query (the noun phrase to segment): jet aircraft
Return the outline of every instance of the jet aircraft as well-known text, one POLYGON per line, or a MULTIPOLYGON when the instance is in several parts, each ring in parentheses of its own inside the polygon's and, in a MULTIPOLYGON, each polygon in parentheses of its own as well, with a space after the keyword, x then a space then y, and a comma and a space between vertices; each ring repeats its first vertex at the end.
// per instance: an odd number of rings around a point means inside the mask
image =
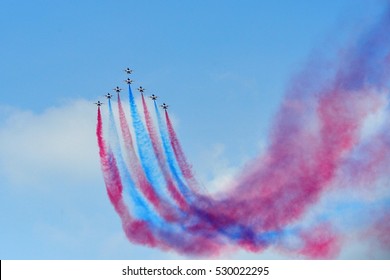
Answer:
POLYGON ((124 81, 128 84, 130 84, 134 81, 132 80, 129 78, 128 78, 124 81))
POLYGON ((116 86, 113 90, 118 93, 120 93, 120 92, 122 89, 117 86, 117 88, 116 86))
POLYGON ((133 70, 129 68, 126 68, 124 71, 128 74, 132 74, 133 70))
POLYGON ((145 90, 141 85, 137 90, 138 90, 142 95, 145 90))

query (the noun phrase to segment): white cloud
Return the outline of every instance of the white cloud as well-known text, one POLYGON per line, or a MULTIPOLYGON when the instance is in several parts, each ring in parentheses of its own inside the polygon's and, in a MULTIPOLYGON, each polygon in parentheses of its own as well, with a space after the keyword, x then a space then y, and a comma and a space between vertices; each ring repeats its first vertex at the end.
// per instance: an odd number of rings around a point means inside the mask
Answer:
POLYGON ((234 166, 230 163, 225 154, 225 146, 222 144, 215 144, 209 149, 205 152, 202 168, 199 171, 201 182, 205 182, 205 187, 210 194, 215 194, 217 195, 221 193, 226 192, 228 187, 233 185, 234 178, 239 168, 236 166, 234 166))
POLYGON ((0 125, 0 174, 11 186, 43 186, 55 182, 89 182, 97 176, 101 178, 95 132, 96 120, 96 109, 92 102, 84 100, 77 100, 59 107, 48 108, 41 113, 37 113, 15 109, 8 109, 4 120, 0 125))
POLYGON ((380 94, 377 101, 379 104, 374 112, 368 115, 363 124, 362 130, 360 135, 361 141, 366 141, 373 137, 374 136, 383 129, 384 126, 388 120, 388 115, 387 108, 389 104, 387 95, 385 94, 380 94))

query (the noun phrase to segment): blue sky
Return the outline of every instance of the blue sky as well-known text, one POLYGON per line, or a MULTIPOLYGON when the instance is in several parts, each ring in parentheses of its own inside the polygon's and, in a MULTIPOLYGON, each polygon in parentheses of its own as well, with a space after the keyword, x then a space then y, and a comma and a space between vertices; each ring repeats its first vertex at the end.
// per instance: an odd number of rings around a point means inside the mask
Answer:
MULTIPOLYGON (((2 0, 0 4, 0 147, 0 259, 95 259, 178 258, 176 255, 133 245, 127 242, 121 229, 120 222, 109 203, 100 170, 94 133, 96 112, 93 102, 117 85, 123 85, 125 67, 134 68, 135 86, 141 85, 168 103, 184 148, 202 182, 216 187, 248 159, 259 153, 266 143, 268 130, 290 80, 303 66, 309 57, 318 50, 324 53, 335 51, 340 42, 347 42, 354 33, 376 17, 383 7, 383 1, 344 0, 334 1, 254 1, 74 1, 18 1, 2 0)), ((239 258, 284 258, 272 250, 258 256, 239 252, 226 257, 239 258)))

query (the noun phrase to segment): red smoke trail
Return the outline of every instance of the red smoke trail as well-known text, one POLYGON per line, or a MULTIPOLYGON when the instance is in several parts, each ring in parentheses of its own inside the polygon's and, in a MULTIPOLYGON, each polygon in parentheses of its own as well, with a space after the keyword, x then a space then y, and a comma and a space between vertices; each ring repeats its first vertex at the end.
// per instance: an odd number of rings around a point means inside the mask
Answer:
POLYGON ((107 151, 103 137, 102 120, 100 108, 98 106, 97 125, 96 132, 98 143, 101 165, 107 192, 110 200, 116 211, 120 217, 122 222, 122 226, 127 236, 130 241, 150 246, 156 246, 158 243, 153 233, 146 222, 135 220, 130 214, 127 207, 124 202, 122 196, 122 192, 123 188, 118 168, 117 169, 116 161, 113 155, 109 150, 107 151))
POLYGON ((172 221, 176 219, 172 209, 170 209, 167 203, 160 198, 153 188, 153 187, 147 179, 144 173, 138 158, 135 151, 130 130, 126 118, 121 102, 119 94, 118 95, 118 106, 120 122, 121 129, 123 136, 125 147, 125 151, 128 158, 128 162, 130 166, 130 171, 135 179, 136 177, 137 185, 148 201, 152 204, 159 214, 163 216, 166 220, 172 221))
POLYGON ((252 162, 250 171, 242 176, 238 185, 228 198, 220 203, 219 213, 224 213, 236 220, 248 225, 252 225, 259 230, 274 230, 279 229, 299 218, 309 206, 316 202, 322 192, 328 187, 330 182, 334 177, 344 154, 349 152, 357 141, 358 132, 364 118, 370 109, 362 113, 360 97, 356 95, 348 95, 336 90, 332 92, 328 92, 318 101, 317 106, 319 129, 315 132, 307 131, 307 125, 301 124, 296 120, 304 120, 301 115, 306 114, 305 110, 295 108, 283 108, 279 116, 279 121, 275 127, 274 135, 268 154, 262 158, 252 162))
POLYGON ((132 218, 128 215, 126 206, 121 203, 121 199, 123 187, 120 179, 119 172, 116 167, 115 159, 110 151, 107 152, 102 134, 102 127, 101 112, 99 107, 98 110, 98 120, 96 133, 97 135, 99 149, 99 153, 105 181, 109 197, 117 212, 121 215, 123 215, 124 220, 131 220, 132 218))
MULTIPOLYGON (((280 113, 278 122, 275 128, 271 146, 267 155, 251 163, 252 170, 242 176, 239 186, 230 194, 230 198, 222 202, 218 212, 226 213, 231 217, 260 230, 275 229, 283 228, 301 218, 308 208, 318 201, 321 194, 332 186, 332 182, 336 177, 346 155, 350 154, 358 141, 363 122, 368 114, 376 110, 375 100, 378 96, 369 96, 373 105, 367 105, 367 92, 361 94, 344 92, 340 89, 336 88, 323 93, 316 103, 311 105, 315 108, 314 117, 318 127, 314 130, 309 129, 313 116, 302 118, 308 111, 304 106, 296 106, 292 108, 284 108, 280 113), (237 211, 229 210, 224 204, 228 205, 237 211), (244 199, 239 193, 246 193, 244 199)), ((305 246, 299 253, 314 258, 327 258, 336 256, 340 245, 340 239, 329 229, 326 235, 315 237, 318 231, 313 230, 302 236, 305 246)), ((303 105, 304 100, 298 100, 296 104, 303 105)))
POLYGON ((331 259, 335 258, 338 254, 340 250, 341 246, 341 241, 339 237, 331 230, 331 225, 327 224, 322 224, 300 234, 303 242, 303 248, 299 249, 299 254, 304 255, 312 259, 331 259))
POLYGON ((189 164, 183 151, 177 136, 170 119, 167 111, 165 111, 165 115, 167 126, 169 137, 170 137, 171 145, 173 149, 178 163, 183 175, 192 191, 196 192, 199 188, 198 182, 193 174, 192 170, 192 166, 189 164))
MULTIPOLYGON (((212 211, 208 212, 211 220, 221 228, 227 228, 234 221, 251 228, 256 232, 279 230, 301 218, 308 208, 318 201, 321 194, 331 186, 331 182, 335 178, 345 156, 350 153, 359 140, 359 133, 366 116, 377 109, 377 96, 370 96, 363 88, 361 94, 356 92, 347 92, 336 86, 332 88, 312 94, 318 96, 318 100, 309 100, 300 92, 293 91, 288 97, 293 97, 293 102, 287 102, 280 112, 271 139, 271 144, 266 155, 251 162, 231 192, 222 201, 213 201, 212 211), (372 100, 371 104, 367 104, 367 98, 372 100), (314 130, 311 122, 315 122, 314 130), (227 219, 221 219, 222 214, 227 219)), ((330 231, 327 235, 310 238, 302 236, 306 245, 300 253, 313 257, 333 257, 339 246, 339 239, 330 231)), ((262 249, 256 244, 248 244, 244 242, 243 247, 252 250, 262 249)))
POLYGON ((155 128, 143 94, 141 94, 146 126, 148 131, 157 160, 166 182, 168 190, 174 200, 177 202, 181 209, 188 210, 188 205, 181 193, 179 192, 170 175, 165 160, 164 154, 161 148, 161 144, 159 140, 157 132, 155 128))
POLYGON ((159 163, 160 167, 163 169, 162 167, 165 166, 164 160, 165 160, 160 144, 156 130, 153 124, 153 122, 149 111, 143 94, 141 94, 142 100, 143 109, 144 113, 146 126, 151 140, 154 151, 159 163))
POLYGON ((375 183, 381 178, 378 174, 390 174, 390 142, 387 138, 386 133, 382 133, 374 137, 365 145, 359 148, 357 152, 360 156, 356 159, 347 159, 342 165, 340 172, 343 176, 341 180, 348 182, 348 186, 353 186, 353 188, 362 187, 372 189, 375 187, 375 183))
MULTIPOLYGON (((350 156, 344 158, 338 171, 337 184, 355 189, 358 187, 374 190, 376 183, 387 174, 390 174, 390 135, 386 129, 390 123, 387 120, 386 123, 382 125, 380 129, 377 126, 377 131, 372 132, 369 137, 365 136, 354 148, 350 156)), ((367 96, 361 96, 362 101, 364 97, 365 107, 372 108, 372 113, 376 114, 385 108, 386 104, 382 98, 382 93, 367 93, 367 96)))

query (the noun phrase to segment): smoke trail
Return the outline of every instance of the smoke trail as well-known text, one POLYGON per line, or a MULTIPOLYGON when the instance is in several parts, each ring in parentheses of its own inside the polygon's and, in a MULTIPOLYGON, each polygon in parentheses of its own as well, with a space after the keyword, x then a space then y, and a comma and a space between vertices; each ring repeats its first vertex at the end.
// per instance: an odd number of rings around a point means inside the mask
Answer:
POLYGON ((171 172, 173 176, 176 181, 180 191, 187 201, 193 202, 194 198, 193 199, 193 194, 186 184, 185 184, 181 178, 181 173, 174 156, 171 145, 170 146, 169 139, 167 133, 166 128, 163 122, 159 111, 156 103, 154 100, 154 106, 156 114, 162 142, 166 158, 171 172))
POLYGON ((115 124, 114 115, 110 99, 108 100, 109 112, 109 120, 110 142, 110 146, 117 163, 118 168, 120 172, 121 178, 123 178, 123 184, 125 185, 126 189, 130 195, 136 216, 138 218, 144 220, 148 220, 153 219, 153 223, 162 222, 157 220, 153 214, 141 195, 140 194, 137 189, 135 183, 126 167, 121 151, 120 147, 119 138, 115 124))
POLYGON ((169 204, 173 205, 173 202, 169 201, 170 197, 166 192, 163 181, 162 175, 156 158, 153 152, 153 149, 151 141, 138 112, 137 108, 133 94, 131 90, 131 86, 129 84, 129 98, 131 115, 137 143, 138 152, 140 159, 141 164, 143 168, 145 174, 148 180, 152 185, 155 191, 159 194, 160 198, 167 202, 167 206, 169 204))
POLYGON ((118 95, 118 107, 120 123, 121 129, 123 136, 125 147, 125 153, 127 157, 127 161, 130 167, 130 171, 132 172, 134 177, 137 178, 137 185, 139 185, 143 193, 148 200, 154 206, 158 209, 160 208, 160 201, 152 186, 148 181, 144 174, 140 163, 134 149, 133 142, 129 127, 128 127, 126 118, 121 102, 119 94, 118 95))
MULTIPOLYGON (((218 234, 225 235, 225 237, 237 239, 240 233, 232 233, 227 229, 220 229, 217 235, 210 232, 216 230, 215 225, 208 217, 206 213, 201 214, 199 208, 188 205, 186 201, 185 210, 186 208, 188 216, 183 226, 188 232, 197 232, 206 235, 212 239, 217 237, 218 234)), ((146 126, 147 126, 149 133, 154 144, 156 154, 160 154, 158 158, 162 159, 162 153, 154 126, 143 95, 142 96, 146 126)), ((154 100, 154 105, 158 120, 161 138, 164 143, 164 148, 166 152, 167 158, 169 158, 171 163, 174 162, 174 158, 173 153, 169 145, 168 137, 162 121, 161 115, 159 113, 156 102, 154 100)), ((178 182, 179 186, 185 187, 180 178, 178 179, 179 168, 173 164, 169 164, 178 182)), ((193 202, 199 205, 210 205, 209 199, 205 199, 197 195, 198 200, 194 201, 192 197, 193 202)), ((162 170, 166 170, 166 164, 162 161, 161 166, 162 170)), ((236 222, 232 220, 231 227, 237 227, 236 222)), ((171 180, 169 174, 165 174, 168 176, 167 180, 171 180)))
POLYGON ((376 23, 361 36, 357 43, 351 47, 340 61, 345 62, 340 64, 335 83, 336 86, 341 89, 353 92, 365 88, 365 89, 372 88, 378 90, 389 87, 390 65, 390 59, 389 55, 390 43, 390 38, 386 35, 390 24, 390 5, 387 1, 386 8, 382 16, 376 23))
POLYGON ((191 165, 188 162, 182 149, 179 141, 173 127, 171 122, 167 111, 165 111, 165 115, 167 127, 171 144, 181 171, 184 176, 186 180, 188 185, 192 188, 192 192, 199 189, 198 184, 193 174, 191 165))
POLYGON ((109 149, 107 152, 106 146, 104 142, 102 130, 102 121, 100 109, 98 107, 97 128, 96 133, 98 141, 99 151, 103 173, 106 184, 107 192, 111 202, 121 219, 123 228, 129 240, 141 244, 153 247, 158 247, 167 249, 167 245, 172 248, 176 248, 177 251, 184 253, 191 253, 193 254, 205 252, 209 254, 214 254, 209 250, 218 251, 218 246, 209 242, 205 239, 201 237, 193 238, 189 238, 189 236, 185 236, 185 232, 180 231, 180 229, 169 224, 162 226, 160 224, 154 225, 152 229, 149 223, 145 221, 135 220, 130 214, 122 198, 122 192, 123 188, 119 171, 117 167, 116 161, 114 156, 109 149), (203 247, 202 245, 208 245, 203 247))
POLYGON ((97 125, 96 132, 98 143, 101 165, 107 192, 111 202, 122 221, 122 226, 129 240, 133 242, 150 246, 156 246, 158 243, 153 233, 145 222, 134 220, 130 214, 122 198, 122 192, 123 188, 118 170, 116 164, 115 159, 110 151, 106 149, 105 142, 103 138, 102 120, 100 107, 98 107, 97 125))
MULTIPOLYGON (((270 146, 266 155, 250 163, 248 169, 242 174, 234 191, 215 208, 215 213, 224 213, 233 219, 238 220, 259 230, 269 230, 282 228, 289 224, 298 220, 319 198, 324 191, 329 188, 339 169, 344 158, 349 155, 359 140, 359 133, 367 116, 374 112, 380 102, 377 95, 370 93, 371 89, 366 86, 377 78, 368 67, 374 65, 370 59, 370 53, 363 53, 359 50, 345 62, 341 63, 342 67, 336 75, 333 83, 310 93, 311 97, 294 84, 288 94, 283 106, 278 115, 271 137, 270 146), (358 72, 350 74, 341 70, 356 69, 357 65, 362 73, 358 72), (361 55, 365 56, 361 64, 357 64, 361 55), (349 86, 354 84, 353 91, 349 86), (246 193, 245 198, 240 194, 246 193)), ((311 241, 306 238, 311 249, 299 250, 303 254, 308 254, 313 257, 323 254, 332 255, 339 245, 337 239, 324 236, 316 240, 317 244, 327 244, 327 250, 320 250, 323 246, 313 245, 311 241)), ((380 87, 388 82, 382 75, 377 83, 373 87, 380 87)), ((382 50, 390 47, 389 41, 381 40, 385 45, 375 45, 382 50)), ((388 69, 388 63, 382 64, 386 73, 388 69)), ((311 79, 306 74, 302 79, 311 79)), ((371 36, 366 42, 373 42, 371 36)), ((382 58, 389 55, 388 50, 382 58)), ((301 84, 301 80, 297 79, 296 83, 301 84)), ((386 21, 385 26, 390 26, 386 21)))
POLYGON ((263 249, 267 244, 271 243, 272 239, 266 238, 271 234, 264 232, 257 234, 247 227, 242 225, 238 221, 220 213, 217 216, 209 213, 213 206, 212 199, 203 196, 199 196, 191 192, 181 178, 181 171, 175 160, 174 153, 171 146, 166 128, 163 122, 155 101, 154 105, 160 130, 160 135, 169 167, 181 191, 189 202, 192 204, 190 214, 198 217, 185 225, 188 231, 192 232, 196 231, 207 236, 212 239, 223 237, 235 243, 246 243, 249 237, 252 242, 258 244, 257 246, 258 250, 263 249), (212 231, 216 232, 213 235, 212 231))
POLYGON ((161 209, 161 214, 164 214, 164 219, 177 220, 183 214, 175 204, 165 187, 166 187, 164 180, 155 155, 154 156, 153 147, 150 138, 138 113, 137 106, 135 102, 134 96, 131 90, 131 86, 129 84, 129 95, 130 111, 137 141, 137 146, 141 164, 147 179, 155 191, 159 195, 162 206, 161 209))
POLYGON ((146 126, 151 140, 154 152, 158 161, 159 166, 162 172, 166 182, 168 190, 173 199, 177 202, 181 209, 188 209, 188 205, 186 201, 178 190, 171 177, 165 162, 164 154, 161 148, 161 145, 158 138, 157 133, 155 128, 151 117, 143 94, 141 94, 142 98, 142 102, 145 119, 146 126))
POLYGON ((102 134, 102 119, 101 114, 100 107, 98 107, 98 115, 97 128, 96 132, 98 141, 99 151, 103 173, 106 184, 108 194, 111 201, 116 210, 121 216, 126 221, 133 219, 126 213, 128 212, 125 205, 121 204, 122 188, 123 190, 122 184, 120 178, 119 172, 116 167, 115 159, 112 155, 112 153, 106 150, 106 146, 102 134))
MULTIPOLYGON (((231 220, 229 226, 224 228, 217 228, 215 223, 206 212, 202 212, 199 206, 202 205, 210 207, 210 199, 200 199, 203 197, 195 196, 199 199, 193 201, 197 206, 190 206, 191 208, 188 213, 187 221, 183 225, 186 230, 190 232, 197 232, 213 239, 222 237, 238 241, 241 239, 244 232, 248 233, 251 229, 240 227, 238 222, 231 220), (217 234, 213 234, 212 231, 217 231, 217 234)), ((156 154, 160 154, 162 153, 153 123, 143 95, 142 96, 145 118, 145 122, 154 145, 156 154)), ((165 129, 155 101, 154 104, 160 128, 161 137, 164 143, 164 147, 167 155, 171 162, 174 162, 174 158, 173 153, 169 144, 167 133, 165 129)), ((256 241, 262 240, 265 243, 270 243, 271 239, 266 241, 268 233, 264 233, 255 237, 256 241)), ((180 169, 173 164, 171 166, 175 176, 179 176, 178 170, 180 169)), ((179 143, 175 135, 174 136, 176 145, 179 143)), ((165 163, 162 163, 162 169, 165 169, 165 163)), ((171 124, 171 133, 174 134, 173 128, 171 124)), ((180 179, 179 184, 183 184, 180 179)), ((157 157, 162 159, 161 155, 157 157)), ((183 158, 184 155, 181 151, 183 158)), ((255 236, 255 233, 251 234, 255 236)))
POLYGON ((160 167, 165 166, 164 157, 163 153, 161 150, 156 130, 154 127, 152 119, 145 101, 144 95, 142 94, 141 94, 143 109, 145 118, 145 122, 151 141, 156 157, 160 166, 160 167))
MULTIPOLYGON (((292 87, 283 106, 278 115, 271 137, 270 146, 266 155, 250 163, 251 168, 242 175, 237 186, 228 199, 222 202, 222 205, 241 205, 246 204, 242 211, 237 213, 221 205, 220 211, 241 220, 247 225, 256 221, 256 227, 264 229, 278 229, 299 218, 309 207, 315 203, 323 192, 327 189, 334 178, 343 158, 350 153, 359 140, 358 136, 365 118, 376 109, 377 96, 370 94, 366 87, 364 74, 342 74, 337 73, 333 84, 328 85, 316 92, 311 92, 312 98, 308 99, 305 93, 301 93, 297 87, 292 87), (244 192, 249 198, 243 199, 239 194, 244 192), (353 91, 344 87, 354 84, 353 91), (367 103, 368 98, 371 102, 367 103)), ((352 57, 342 64, 342 69, 355 69, 357 58, 352 57)), ((364 69, 369 60, 369 55, 365 54, 364 64, 359 67, 363 73, 371 69, 364 69)), ((354 55, 361 55, 360 51, 354 55)), ((385 47, 376 45, 377 48, 385 47)), ((310 79, 307 75, 304 79, 310 79)))
MULTIPOLYGON (((214 241, 212 243, 207 237, 195 236, 184 231, 183 232, 183 227, 173 224, 164 224, 160 218, 150 213, 147 218, 147 224, 143 224, 143 227, 147 225, 152 228, 155 236, 160 240, 160 244, 157 243, 152 246, 159 246, 165 249, 166 244, 180 252, 188 254, 203 254, 212 255, 219 251, 220 245, 214 241)), ((115 124, 113 118, 113 113, 111 103, 109 100, 109 109, 111 124, 111 128, 115 133, 115 124)), ((119 98, 118 109, 120 113, 120 118, 125 120, 123 109, 119 98)), ((119 145, 119 143, 115 143, 117 140, 114 135, 111 140, 113 140, 115 145, 119 145)), ((122 127, 125 131, 129 128, 123 125, 126 123, 122 121, 122 127)), ((127 145, 131 146, 131 141, 127 138, 127 145)), ((125 134, 131 137, 129 129, 125 134)), ((130 194, 133 195, 138 195, 136 191, 130 194)), ((128 176, 124 171, 125 178, 128 176)), ((171 218, 170 222, 174 222, 171 218)), ((122 164, 124 164, 123 159, 122 160, 122 164)), ((121 160, 118 160, 119 163, 121 160)))

